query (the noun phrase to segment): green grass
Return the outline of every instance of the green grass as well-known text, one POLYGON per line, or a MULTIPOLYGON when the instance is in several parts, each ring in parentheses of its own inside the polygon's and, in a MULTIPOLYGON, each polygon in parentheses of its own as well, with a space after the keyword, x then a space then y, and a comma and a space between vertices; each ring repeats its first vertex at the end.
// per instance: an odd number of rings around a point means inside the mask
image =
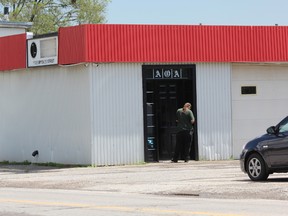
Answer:
MULTIPOLYGON (((90 165, 86 165, 70 164, 62 164, 50 162, 46 162, 48 163, 33 163, 34 165, 49 167, 65 168, 80 167, 87 167, 90 165)), ((22 162, 8 161, 4 160, 6 161, 0 161, 0 165, 31 165, 32 163, 32 162, 28 161, 27 160, 22 162)))
MULTIPOLYGON (((0 165, 29 165, 33 164, 39 166, 50 167, 63 168, 67 168, 84 167, 91 167, 93 168, 100 167, 102 166, 96 165, 91 165, 73 164, 63 164, 50 162, 44 163, 33 163, 27 160, 26 160, 22 162, 9 161, 3 160, 5 161, 0 161, 0 165)), ((140 162, 139 163, 131 164, 128 165, 145 165, 148 163, 144 162, 140 162)), ((124 164, 121 166, 125 166, 124 164)), ((114 166, 116 165, 112 165, 110 166, 114 166)), ((118 165, 116 166, 120 166, 122 165, 118 165)))

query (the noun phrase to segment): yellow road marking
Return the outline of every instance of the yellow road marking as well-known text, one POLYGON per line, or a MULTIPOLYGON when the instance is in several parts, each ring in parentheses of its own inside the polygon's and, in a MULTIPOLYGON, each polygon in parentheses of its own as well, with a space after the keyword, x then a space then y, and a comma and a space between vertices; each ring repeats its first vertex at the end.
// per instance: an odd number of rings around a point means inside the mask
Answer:
POLYGON ((168 209, 148 208, 127 207, 117 206, 105 206, 86 204, 77 203, 51 202, 36 201, 28 200, 6 199, 1 199, 0 197, 0 202, 4 203, 12 203, 25 204, 41 206, 59 206, 64 207, 85 208, 92 209, 105 210, 109 210, 127 212, 132 212, 153 213, 158 213, 178 215, 192 215, 213 216, 243 216, 245 215, 235 214, 220 213, 210 212, 200 212, 172 210, 168 209))

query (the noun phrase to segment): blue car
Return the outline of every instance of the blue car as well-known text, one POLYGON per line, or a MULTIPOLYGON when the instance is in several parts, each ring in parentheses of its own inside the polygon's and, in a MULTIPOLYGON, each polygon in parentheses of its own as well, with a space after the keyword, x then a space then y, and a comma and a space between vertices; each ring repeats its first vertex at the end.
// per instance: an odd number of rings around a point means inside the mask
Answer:
POLYGON ((262 181, 267 179, 269 175, 273 173, 288 172, 288 116, 275 126, 272 126, 267 129, 267 133, 263 135, 248 142, 243 148, 242 152, 240 156, 240 165, 243 172, 248 174, 249 178, 254 181, 262 181))

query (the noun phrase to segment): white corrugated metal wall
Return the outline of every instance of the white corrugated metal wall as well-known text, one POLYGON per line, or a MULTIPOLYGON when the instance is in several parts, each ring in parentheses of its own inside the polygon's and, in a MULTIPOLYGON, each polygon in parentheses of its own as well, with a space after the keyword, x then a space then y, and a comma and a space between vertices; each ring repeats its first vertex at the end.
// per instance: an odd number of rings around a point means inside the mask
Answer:
POLYGON ((23 34, 26 32, 24 28, 23 29, 19 28, 10 28, 0 27, 0 37, 8 36, 12 35, 23 34))
POLYGON ((199 160, 218 160, 229 159, 233 156, 232 143, 231 96, 231 65, 224 63, 197 63, 196 68, 197 101, 197 114, 198 136, 199 160))
POLYGON ((267 128, 272 125, 275 125, 287 116, 288 98, 287 91, 288 93, 288 64, 234 64, 232 67, 232 106, 233 110, 232 114, 233 124, 233 153, 235 158, 239 158, 243 145, 247 143, 250 140, 265 133, 267 128), (241 94, 241 86, 256 86, 256 94, 241 94))
POLYGON ((122 64, 115 63, 111 64, 91 64, 91 79, 92 113, 92 164, 97 165, 105 165, 132 164, 139 163, 144 161, 144 156, 143 103, 142 76, 142 71, 141 64, 122 64))
POLYGON ((91 164, 91 149, 90 104, 89 71, 82 65, 69 67, 51 66, 24 70, 4 72, 0 72, 0 155, 0 161, 6 160, 12 162, 35 161, 31 154, 35 150, 39 150, 39 157, 37 162, 49 162, 69 164, 91 164))
MULTIPOLYGON (((19 161, 32 160, 31 152, 39 149, 40 155, 38 162, 46 162, 84 164, 104 165, 129 164, 144 162, 144 150, 142 68, 140 64, 115 64, 94 64, 65 67, 47 67, 0 73, 0 148, 0 160, 19 161)), ((196 63, 197 91, 197 112, 199 160, 211 160, 228 159, 232 156, 231 101, 231 69, 230 64, 196 63)))

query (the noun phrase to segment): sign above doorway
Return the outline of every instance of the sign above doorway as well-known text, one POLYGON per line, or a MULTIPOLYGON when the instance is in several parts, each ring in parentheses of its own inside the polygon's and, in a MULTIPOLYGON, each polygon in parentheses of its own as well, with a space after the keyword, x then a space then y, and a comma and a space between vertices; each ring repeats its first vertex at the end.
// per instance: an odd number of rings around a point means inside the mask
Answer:
POLYGON ((182 77, 182 69, 165 69, 161 68, 163 69, 153 69, 153 79, 181 79, 182 77))

